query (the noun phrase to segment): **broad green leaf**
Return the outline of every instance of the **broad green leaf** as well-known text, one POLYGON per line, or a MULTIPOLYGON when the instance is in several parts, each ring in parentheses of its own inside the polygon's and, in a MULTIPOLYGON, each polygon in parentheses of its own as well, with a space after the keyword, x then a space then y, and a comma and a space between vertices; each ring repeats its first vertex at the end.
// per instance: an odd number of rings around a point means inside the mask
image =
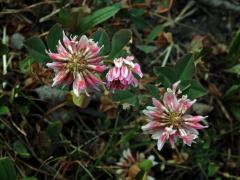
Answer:
POLYGON ((3 180, 17 180, 17 176, 15 166, 14 168, 14 164, 8 157, 4 157, 0 159, 0 178, 3 180))
POLYGON ((107 20, 115 15, 122 7, 121 3, 117 3, 117 4, 100 9, 94 12, 90 15, 85 18, 80 22, 78 30, 78 33, 83 33, 90 29, 91 28, 107 20))
POLYGON ((114 59, 119 53, 128 43, 131 39, 132 35, 132 32, 130 30, 126 29, 121 29, 123 30, 120 30, 113 35, 112 40, 112 48, 111 52, 109 56, 110 59, 114 59))
POLYGON ((9 108, 7 106, 1 105, 0 106, 0 115, 9 115, 10 113, 9 108))
POLYGON ((235 74, 240 75, 240 64, 236 65, 231 68, 224 70, 227 72, 235 74))
POLYGON ((21 157, 24 158, 28 158, 32 155, 27 151, 26 147, 19 141, 17 139, 13 144, 13 148, 16 153, 17 154, 21 157))
POLYGON ((44 85, 39 87, 34 90, 38 95, 39 98, 43 101, 45 101, 51 104, 58 103, 62 103, 65 99, 65 97, 67 93, 65 90, 58 88, 53 88, 50 86, 44 85))
POLYGON ((240 56, 240 29, 239 29, 233 38, 232 42, 231 43, 229 51, 229 55, 232 61, 234 61, 234 62, 238 60, 240 56))
POLYGON ((133 10, 132 8, 130 12, 131 16, 135 17, 139 17, 143 15, 144 15, 145 11, 144 9, 137 8, 133 8, 133 10))
POLYGON ((146 84, 145 86, 150 92, 152 97, 159 98, 159 88, 154 85, 150 84, 146 84))
POLYGON ((100 52, 101 55, 106 55, 110 50, 110 41, 109 37, 107 33, 104 29, 100 28, 99 27, 98 31, 95 32, 92 36, 93 40, 98 43, 99 47, 103 47, 102 48, 100 52))
POLYGON ((210 163, 208 166, 208 176, 212 176, 218 171, 219 167, 213 163, 210 163))
POLYGON ((45 130, 45 131, 48 135, 49 137, 54 138, 60 134, 62 130, 63 125, 61 121, 55 121, 51 123, 50 123, 45 130))
POLYGON ((70 18, 72 14, 71 11, 71 9, 69 8, 61 8, 61 9, 58 14, 58 17, 56 17, 57 22, 58 22, 63 25, 67 27, 72 26, 70 25, 72 21, 70 18))
POLYGON ((141 30, 147 28, 148 26, 147 22, 143 19, 145 18, 137 17, 133 17, 132 15, 131 20, 136 28, 137 30, 141 30))
POLYGON ((133 106, 137 106, 138 104, 138 100, 137 96, 136 96, 127 90, 123 91, 115 91, 112 98, 114 100, 112 101, 120 102, 122 104, 131 105, 133 106))
POLYGON ((153 70, 155 74, 158 78, 158 81, 163 84, 165 88, 167 88, 171 86, 171 85, 177 81, 178 81, 178 78, 175 73, 174 68, 170 67, 154 67, 154 70, 153 70))
POLYGON ((56 48, 57 45, 59 40, 62 40, 63 36, 63 31, 60 25, 59 24, 55 24, 49 31, 49 33, 47 37, 47 41, 48 49, 50 49, 52 52, 56 52, 57 51, 56 48))
POLYGON ((184 93, 188 93, 187 94, 190 99, 195 99, 200 97, 206 95, 206 90, 198 81, 194 80, 183 80, 185 81, 181 81, 180 86, 181 89, 185 89, 186 87, 190 87, 185 91, 184 92, 184 93))
POLYGON ((193 55, 188 55, 184 57, 178 61, 175 67, 176 77, 177 75, 178 80, 187 80, 192 79, 193 76, 195 71, 194 60, 193 55))
POLYGON ((148 35, 145 40, 146 44, 147 44, 151 42, 157 37, 159 36, 159 35, 163 30, 163 26, 161 25, 159 25, 155 27, 148 35))
POLYGON ((154 70, 155 75, 158 77, 158 81, 162 83, 165 87, 169 87, 174 83, 180 80, 182 81, 187 80, 191 80, 193 76, 195 71, 194 60, 197 58, 199 58, 199 56, 193 55, 189 54, 191 55, 188 55, 179 60, 175 66, 173 67, 155 67, 154 70))
POLYGON ((142 51, 147 54, 150 53, 155 52, 153 51, 157 50, 157 47, 156 46, 144 45, 137 45, 136 47, 142 51))
POLYGON ((29 52, 30 56, 31 56, 36 60, 41 63, 45 63, 50 59, 45 52, 46 48, 43 42, 40 38, 36 37, 31 37, 33 38, 30 38, 25 41, 25 45, 29 52))
POLYGON ((240 85, 234 85, 230 87, 226 92, 224 96, 224 98, 227 98, 233 96, 235 94, 240 92, 240 85))
POLYGON ((240 121, 240 103, 231 103, 233 104, 228 104, 227 108, 228 108, 235 118, 239 121, 240 121))

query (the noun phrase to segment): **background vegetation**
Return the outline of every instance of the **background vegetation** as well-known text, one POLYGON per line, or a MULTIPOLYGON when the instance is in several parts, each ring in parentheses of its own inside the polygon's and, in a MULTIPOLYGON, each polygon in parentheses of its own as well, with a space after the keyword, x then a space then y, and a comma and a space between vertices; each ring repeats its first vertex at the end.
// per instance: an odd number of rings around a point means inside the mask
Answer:
POLYGON ((7 180, 22 179, 26 180, 45 179, 115 179, 116 164, 122 155, 123 150, 130 148, 133 154, 140 152, 146 155, 154 155, 158 164, 150 169, 146 165, 140 166, 143 174, 140 179, 147 174, 159 179, 240 179, 240 92, 239 76, 240 72, 240 32, 239 28, 240 4, 237 0, 216 1, 212 0, 207 1, 203 0, 190 1, 184 0, 130 0, 95 0, 83 1, 79 0, 71 1, 59 0, 53 1, 17 0, 0 1, 0 33, 1 37, 0 50, 1 59, 0 80, 1 85, 0 94, 0 179, 7 180), (84 97, 77 98, 65 87, 51 88, 52 79, 54 75, 52 71, 46 67, 46 63, 50 60, 44 49, 54 50, 57 43, 61 38, 63 29, 67 32, 78 35, 85 34, 100 42, 104 47, 103 55, 108 54, 109 61, 122 54, 130 53, 134 54, 144 73, 144 77, 140 82, 139 88, 133 88, 126 91, 116 92, 112 97, 98 93, 90 98, 84 97), (151 104, 151 97, 159 98, 166 87, 180 79, 182 82, 181 86, 190 97, 199 99, 192 109, 194 114, 208 115, 209 128, 201 132, 199 140, 190 148, 178 143, 178 150, 170 148, 168 144, 159 152, 156 148, 156 142, 152 141, 148 135, 144 134, 140 128, 146 120, 141 111, 147 106, 151 104))

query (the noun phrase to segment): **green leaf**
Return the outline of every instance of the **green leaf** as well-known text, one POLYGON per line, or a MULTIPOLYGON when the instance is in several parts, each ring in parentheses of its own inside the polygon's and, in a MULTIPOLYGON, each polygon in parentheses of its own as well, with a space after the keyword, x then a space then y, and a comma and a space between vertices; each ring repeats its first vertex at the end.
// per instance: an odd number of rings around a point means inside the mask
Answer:
POLYGON ((136 96, 127 90, 123 91, 115 91, 112 98, 114 100, 112 101, 120 102, 122 104, 136 106, 138 105, 138 100, 137 96, 136 96))
POLYGON ((144 15, 145 11, 146 10, 138 8, 134 8, 130 10, 130 15, 134 17, 142 17, 140 16, 144 15))
POLYGON ((113 35, 112 40, 112 48, 111 52, 109 56, 110 59, 114 59, 119 53, 128 43, 131 39, 132 35, 132 32, 130 30, 126 29, 121 29, 123 30, 120 30, 113 35))
POLYGON ((57 51, 56 48, 57 45, 59 40, 62 40, 63 36, 63 31, 60 25, 59 24, 55 24, 49 31, 49 33, 47 37, 47 41, 48 49, 50 49, 52 52, 56 52, 57 51))
POLYGON ((240 75, 240 64, 236 65, 231 68, 224 70, 227 72, 235 74, 240 75))
POLYGON ((240 103, 230 103, 232 104, 228 104, 228 108, 236 119, 239 121, 240 121, 240 103))
POLYGON ((178 76, 177 78, 175 72, 174 68, 170 67, 154 67, 154 74, 158 77, 158 81, 162 83, 163 83, 164 87, 167 88, 169 87, 174 83, 178 81, 178 76))
POLYGON ((226 92, 224 96, 224 98, 228 98, 234 95, 235 94, 240 92, 240 85, 234 85, 230 87, 226 92))
POLYGON ((63 125, 61 121, 56 121, 51 123, 50 123, 45 130, 45 131, 48 135, 49 137, 54 138, 60 134, 62 130, 63 125))
POLYGON ((139 167, 141 170, 137 175, 136 179, 138 179, 145 180, 147 177, 148 173, 150 170, 152 166, 153 165, 151 160, 145 159, 147 160, 145 160, 140 163, 139 162, 139 167))
POLYGON ((118 140, 117 145, 127 143, 125 142, 129 142, 129 140, 134 138, 135 136, 136 138, 137 130, 135 129, 131 129, 133 130, 130 130, 124 134, 123 135, 119 141, 118 140))
POLYGON ((239 29, 233 38, 232 42, 231 43, 229 51, 229 55, 232 61, 234 61, 234 62, 238 60, 240 56, 240 29, 239 29))
POLYGON ((159 98, 159 88, 154 85, 150 84, 146 84, 145 86, 150 92, 152 97, 159 98))
POLYGON ((78 33, 83 33, 90 29, 91 28, 107 20, 116 14, 122 7, 121 3, 117 3, 117 4, 100 9, 94 12, 90 15, 86 17, 80 22, 78 30, 78 33))
POLYGON ((148 172, 151 168, 153 165, 151 160, 145 159, 147 160, 142 161, 139 165, 140 169, 145 170, 143 171, 148 172))
POLYGON ((32 155, 27 151, 26 147, 19 141, 17 139, 13 144, 13 148, 16 153, 17 154, 21 157, 24 158, 28 158, 32 155))
POLYGON ((131 22, 132 21, 134 26, 136 26, 136 29, 139 30, 146 29, 148 26, 147 22, 143 19, 145 18, 140 17, 136 17, 132 16, 131 18, 131 22))
POLYGON ((25 73, 30 72, 31 68, 31 64, 35 61, 34 60, 32 57, 28 56, 26 58, 20 61, 19 66, 22 73, 25 73))
POLYGON ((210 163, 208 166, 208 176, 211 176, 216 175, 214 174, 218 171, 219 167, 213 163, 210 163))
POLYGON ((198 81, 194 80, 183 80, 185 81, 181 81, 180 86, 181 89, 183 89, 189 86, 191 86, 185 91, 183 92, 186 93, 190 99, 195 99, 200 97, 206 95, 206 90, 198 81))
POLYGON ((142 51, 147 54, 150 53, 155 52, 153 51, 157 50, 157 47, 156 46, 144 45, 137 45, 136 47, 142 51))
POLYGON ((31 56, 36 60, 41 63, 45 63, 50 59, 45 52, 46 48, 43 42, 40 38, 36 37, 32 37, 25 41, 25 43, 24 43, 29 52, 30 56, 31 56))
POLYGON ((176 65, 173 67, 154 67, 154 72, 155 74, 158 78, 159 82, 162 82, 165 87, 168 87, 179 80, 183 81, 184 80, 191 80, 193 76, 195 71, 194 60, 200 56, 194 57, 194 54, 189 54, 178 61, 176 65))
POLYGON ((90 97, 85 94, 86 93, 81 93, 80 96, 76 96, 72 90, 71 92, 72 100, 75 105, 81 108, 86 108, 90 101, 90 97))
POLYGON ((16 170, 12 161, 12 159, 11 161, 8 157, 4 157, 0 159, 0 175, 1 179, 6 180, 17 180, 17 177, 16 170))
POLYGON ((9 115, 10 113, 9 108, 6 106, 2 105, 2 107, 0 104, 0 115, 9 115))
POLYGON ((194 55, 188 55, 178 61, 175 67, 154 67, 154 72, 158 79, 157 80, 162 83, 165 88, 171 87, 173 83, 177 82, 177 81, 181 80, 180 87, 182 89, 186 88, 188 89, 184 92, 188 94, 189 98, 197 98, 202 96, 206 94, 206 91, 204 87, 197 81, 192 79, 193 76, 195 71, 194 60, 195 59, 194 55))
POLYGON ((98 42, 98 44, 100 47, 103 46, 100 52, 100 55, 106 55, 109 51, 110 53, 110 41, 109 37, 107 33, 104 29, 100 28, 99 27, 98 31, 96 31, 92 36, 92 40, 93 38, 94 42, 98 42))
POLYGON ((188 55, 182 58, 182 59, 178 61, 175 67, 176 76, 178 77, 178 80, 187 80, 192 79, 193 76, 195 71, 194 60, 193 55, 188 55))
POLYGON ((162 25, 159 25, 155 27, 148 35, 145 40, 146 44, 147 44, 153 41, 155 38, 159 36, 159 35, 163 30, 163 29, 162 25))

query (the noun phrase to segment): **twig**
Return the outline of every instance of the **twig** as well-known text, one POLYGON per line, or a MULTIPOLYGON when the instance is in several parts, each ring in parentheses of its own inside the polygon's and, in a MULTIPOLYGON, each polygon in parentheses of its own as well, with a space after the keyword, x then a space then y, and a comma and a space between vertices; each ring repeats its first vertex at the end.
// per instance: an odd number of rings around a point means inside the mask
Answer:
POLYGON ((181 21, 187 17, 190 16, 196 12, 197 8, 195 8, 193 9, 192 8, 195 4, 195 2, 194 1, 190 1, 184 8, 180 13, 174 20, 174 22, 178 22, 181 21), (190 9, 191 9, 193 10, 188 11, 190 9))
MULTIPOLYGON (((7 63, 8 65, 7 60, 7 54, 3 54, 2 56, 3 62, 3 75, 6 75, 7 73, 7 65, 8 67, 7 63)), ((7 45, 8 38, 6 34, 6 26, 4 26, 3 29, 3 34, 2 43, 3 45, 7 45)), ((2 85, 4 89, 6 86, 6 81, 4 81, 2 85)))
POLYGON ((41 2, 33 4, 22 9, 5 9, 4 11, 0 12, 0 16, 2 13, 3 15, 8 14, 14 14, 24 12, 31 11, 29 10, 38 6, 40 6, 44 4, 52 4, 58 2, 56 1, 47 1, 45 2, 41 2))
MULTIPOLYGON (((217 103, 219 104, 220 108, 222 111, 226 119, 228 119, 230 123, 230 130, 232 133, 233 129, 233 122, 232 124, 233 120, 232 118, 225 107, 222 103, 217 97, 216 99, 217 103)), ((233 135, 231 132, 231 140, 233 143, 233 135)))
POLYGON ((220 8, 225 9, 229 11, 232 11, 236 13, 240 13, 240 6, 239 6, 235 4, 230 2, 231 1, 221 0, 197 0, 197 2, 202 3, 209 6, 213 7, 215 9, 220 8))
POLYGON ((80 162, 82 161, 73 161, 80 165, 91 178, 92 180, 96 180, 95 179, 88 169, 80 162))
POLYGON ((66 104, 66 102, 62 102, 64 103, 61 103, 48 110, 44 115, 44 117, 46 117, 53 112, 65 106, 66 104))
POLYGON ((161 66, 164 67, 165 67, 166 64, 168 59, 169 59, 169 57, 173 47, 173 46, 172 42, 171 45, 167 47, 166 52, 166 54, 163 61, 161 66))
POLYGON ((39 19, 39 23, 41 23, 47 20, 59 12, 60 12, 60 10, 65 8, 69 6, 70 6, 71 2, 70 2, 66 4, 62 7, 55 10, 49 14, 39 19))

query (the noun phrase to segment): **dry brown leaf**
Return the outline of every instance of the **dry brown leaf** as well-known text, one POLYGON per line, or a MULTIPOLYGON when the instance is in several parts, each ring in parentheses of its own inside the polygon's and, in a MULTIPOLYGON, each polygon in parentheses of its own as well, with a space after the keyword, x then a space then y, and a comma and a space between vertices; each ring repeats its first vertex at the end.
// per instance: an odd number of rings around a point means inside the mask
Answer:
POLYGON ((136 3, 132 4, 132 7, 137 8, 147 8, 151 6, 151 0, 146 0, 142 3, 136 3))
POLYGON ((172 157, 175 163, 177 164, 181 164, 185 162, 189 157, 190 156, 186 153, 182 152, 178 154, 173 154, 172 157))
POLYGON ((138 165, 136 164, 135 164, 131 166, 128 171, 128 177, 134 179, 136 176, 140 171, 140 169, 138 165))
POLYGON ((159 37, 156 41, 156 45, 160 47, 160 48, 164 48, 171 44, 172 44, 173 40, 172 33, 170 32, 162 32, 159 37))
POLYGON ((157 11, 159 14, 168 12, 171 8, 173 4, 173 0, 168 0, 168 4, 166 8, 166 6, 163 6, 163 1, 167 1, 165 0, 160 0, 160 4, 157 11))
POLYGON ((220 91, 215 84, 211 83, 209 83, 208 86, 208 90, 211 95, 218 97, 222 96, 221 92, 220 91))
POLYGON ((33 89, 39 86, 39 85, 48 84, 52 84, 53 74, 52 70, 45 68, 41 66, 37 63, 33 63, 31 66, 31 72, 30 77, 26 78, 23 89, 33 89))
POLYGON ((106 113, 108 119, 115 119, 117 115, 118 107, 118 105, 112 101, 111 97, 109 96, 111 95, 103 95, 102 97, 101 95, 101 100, 100 111, 106 113))
POLYGON ((143 78, 141 80, 140 78, 139 85, 139 89, 142 90, 146 90, 146 88, 144 86, 149 83, 154 82, 156 79, 156 77, 151 76, 148 74, 144 74, 143 78))

